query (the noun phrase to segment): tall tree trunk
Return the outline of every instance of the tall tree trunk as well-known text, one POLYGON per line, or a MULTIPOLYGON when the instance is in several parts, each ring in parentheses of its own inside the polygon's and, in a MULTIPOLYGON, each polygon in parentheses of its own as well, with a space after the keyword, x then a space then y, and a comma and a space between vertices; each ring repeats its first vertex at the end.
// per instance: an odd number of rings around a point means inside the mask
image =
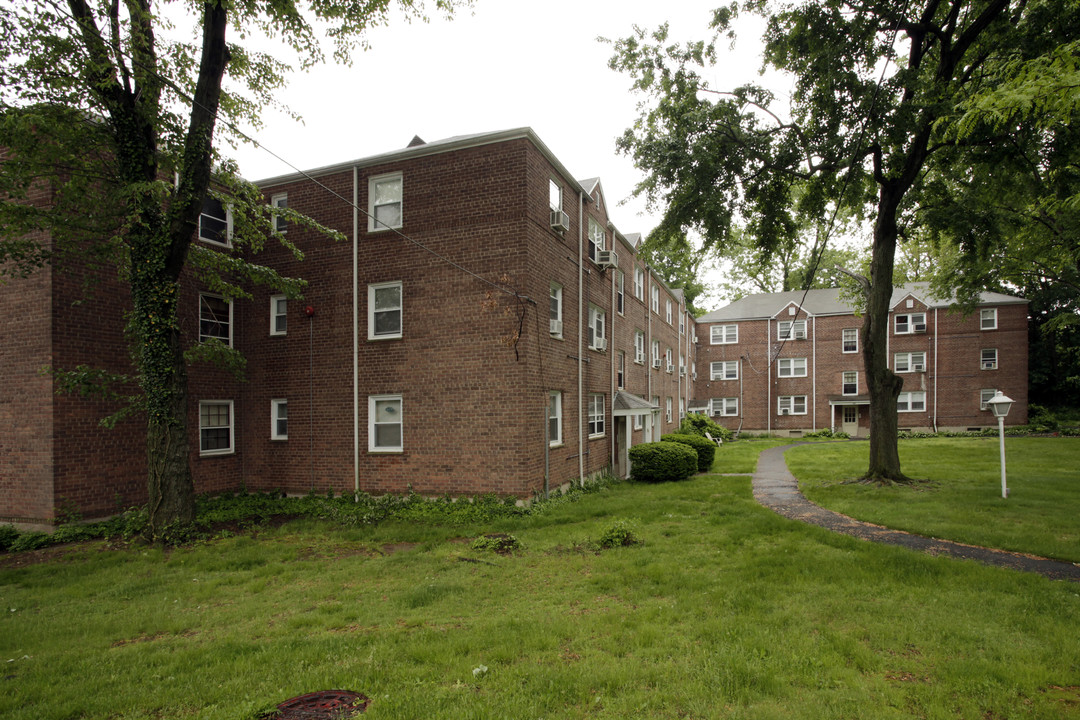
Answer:
POLYGON ((195 520, 195 494, 189 459, 187 388, 186 369, 179 333, 174 330, 170 334, 168 351, 173 360, 171 368, 163 368, 165 376, 152 379, 167 387, 171 403, 171 412, 165 415, 148 414, 147 431, 148 483, 149 499, 148 508, 151 537, 168 539, 171 529, 188 525, 195 520))

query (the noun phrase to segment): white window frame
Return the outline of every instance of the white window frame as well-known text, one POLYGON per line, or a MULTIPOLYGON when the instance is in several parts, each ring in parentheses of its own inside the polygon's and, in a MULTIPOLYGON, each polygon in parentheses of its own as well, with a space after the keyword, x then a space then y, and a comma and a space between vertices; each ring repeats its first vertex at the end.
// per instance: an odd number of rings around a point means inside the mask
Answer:
POLYGON ((644 291, 645 284, 644 279, 644 269, 635 266, 634 283, 634 292, 637 299, 644 302, 645 298, 644 291))
POLYGON ((899 374, 904 373, 925 372, 926 368, 926 351, 918 351, 912 352, 895 353, 894 358, 894 372, 899 374))
POLYGON ((671 326, 673 322, 672 309, 672 304, 670 299, 666 299, 666 322, 671 326))
POLYGON ((199 293, 199 339, 201 343, 211 339, 218 339, 229 347, 233 347, 234 303, 223 296, 212 293, 199 293), (204 299, 211 298, 225 302, 228 309, 228 320, 223 322, 215 316, 204 315, 204 311, 209 309, 204 299), (225 325, 227 330, 227 338, 204 332, 204 323, 220 325, 225 325))
POLYGON ((679 417, 680 423, 684 419, 686 414, 685 411, 685 402, 684 398, 680 397, 679 400, 679 417))
POLYGON ((665 350, 665 368, 667 373, 672 373, 674 369, 673 360, 673 350, 668 346, 665 350))
POLYGON ((563 444, 562 430, 563 426, 562 401, 562 392, 554 390, 549 392, 548 415, 548 425, 549 447, 557 447, 563 444), (552 423, 555 423, 555 433, 552 437, 552 423))
POLYGON ((714 398, 710 400, 710 416, 725 416, 729 417, 738 415, 738 397, 726 397, 724 398, 714 398))
MULTIPOLYGON (((288 208, 288 197, 287 193, 279 193, 272 195, 270 205, 275 208, 288 208)), ((275 231, 281 234, 286 234, 288 229, 288 221, 283 217, 274 215, 274 225, 275 231)))
POLYGON ((400 171, 369 177, 368 182, 368 232, 381 232, 402 227, 404 215, 403 192, 403 175, 400 171), (398 184, 398 190, 396 203, 398 207, 398 216, 396 224, 387 224, 376 221, 379 208, 395 204, 395 202, 387 202, 376 205, 376 199, 377 189, 383 185, 388 185, 394 183, 398 184))
POLYGON ((805 319, 799 320, 790 320, 778 321, 777 328, 777 339, 782 341, 789 340, 799 340, 807 338, 807 323, 805 319))
POLYGON ((716 361, 710 363, 710 381, 738 380, 739 376, 739 365, 738 361, 716 361))
POLYGON ((894 334, 898 335, 926 333, 926 312, 914 312, 908 313, 898 314, 894 316, 894 334), (916 320, 916 318, 921 318, 921 320, 916 320))
POLYGON ((199 432, 200 456, 212 456, 231 455, 235 453, 235 425, 234 404, 232 400, 204 400, 199 402, 199 432), (228 447, 224 448, 204 449, 204 431, 211 430, 219 430, 223 428, 228 428, 228 447), (226 407, 228 416, 227 425, 211 425, 204 423, 204 408, 226 407))
MULTIPOLYGON (((563 319, 563 285, 552 281, 549 287, 549 319, 559 321, 560 327, 563 319)), ((551 332, 552 337, 563 338, 563 331, 556 332, 551 332)))
POLYGON ((926 391, 908 391, 899 393, 897 401, 897 413, 903 413, 926 412, 926 391))
POLYGON ((625 389, 626 365, 626 356, 625 351, 619 350, 617 355, 616 372, 617 389, 625 389))
POLYGON ((780 415, 786 414, 782 411, 788 409, 788 415, 807 415, 807 395, 791 395, 789 396, 778 396, 777 414, 780 415))
POLYGON ((856 328, 846 328, 842 330, 842 353, 846 354, 853 353, 857 353, 859 350, 859 330, 856 328), (853 340, 849 340, 849 334, 853 335, 853 340), (849 348, 849 343, 853 343, 853 346, 849 348))
POLYGON ((655 284, 651 285, 650 295, 651 309, 655 314, 659 315, 659 287, 655 284))
POLYGON ((652 340, 652 364, 654 368, 657 367, 661 357, 660 352, 660 344, 659 340, 652 340))
POLYGON ((984 331, 991 330, 996 330, 998 326, 998 319, 997 308, 984 308, 980 310, 980 330, 984 331))
POLYGON ((606 231, 601 223, 590 217, 589 221, 588 252, 590 260, 596 261, 598 257, 598 253, 606 249, 606 231))
POLYGON ((404 297, 402 281, 393 281, 389 282, 368 284, 368 310, 367 314, 368 334, 368 341, 399 339, 403 337, 403 313, 404 297), (398 312, 398 326, 396 332, 376 333, 376 295, 380 290, 395 288, 398 290, 399 301, 396 309, 387 309, 379 310, 379 313, 398 312))
POLYGON ((666 422, 670 424, 673 420, 673 400, 672 396, 667 396, 665 400, 665 412, 666 422))
POLYGON ((646 361, 646 352, 645 335, 644 331, 639 330, 635 330, 635 358, 634 362, 637 364, 644 364, 646 361))
POLYGON ((710 329, 710 344, 714 345, 723 344, 737 344, 738 340, 738 324, 727 324, 725 325, 713 325, 710 329))
POLYGON ((589 309, 588 342, 588 347, 593 350, 601 350, 606 349, 606 345, 602 348, 602 342, 597 341, 605 341, 606 321, 606 314, 604 310, 597 306, 590 304, 589 309))
POLYGON ((271 420, 270 437, 271 440, 288 440, 288 403, 286 399, 271 399, 270 420, 271 420), (285 431, 283 434, 279 424, 280 420, 285 422, 285 431), (282 410, 284 410, 284 416, 282 416, 282 410))
POLYGON ((844 371, 842 374, 842 395, 847 396, 851 396, 858 395, 859 391, 859 375, 858 371, 844 371), (849 386, 853 387, 849 392, 849 386))
POLYGON ((624 286, 625 282, 625 273, 621 270, 615 270, 616 286, 616 306, 619 316, 624 315, 625 307, 625 290, 624 286))
POLYGON ((399 394, 385 394, 368 396, 368 451, 372 453, 403 453, 404 439, 403 410, 403 396, 399 394), (398 418, 396 423, 385 422, 381 425, 398 425, 400 441, 397 445, 391 445, 381 446, 377 444, 377 430, 376 413, 377 404, 381 402, 396 402, 398 418))
POLYGON ((590 393, 588 404, 588 431, 590 439, 604 437, 605 433, 605 396, 601 393, 590 393))
POLYGON ((553 179, 549 178, 549 209, 560 211, 562 210, 562 189, 560 184, 553 179))
POLYGON ((980 411, 986 411, 990 410, 989 401, 995 397, 997 390, 996 388, 994 389, 980 389, 980 411))
POLYGON ((807 377, 807 357, 795 357, 793 358, 781 358, 777 360, 777 377, 782 378, 786 378, 807 377))
POLYGON ((270 295, 270 329, 269 334, 272 336, 283 336, 287 335, 288 303, 287 296, 282 294, 270 295), (279 327, 279 320, 280 320, 283 327, 279 327), (279 303, 283 303, 284 307, 279 306, 279 303))
POLYGON ((999 354, 997 348, 983 348, 980 352, 980 359, 979 366, 981 370, 997 370, 999 367, 999 354), (992 356, 988 355, 992 352, 992 356))
POLYGON ((231 239, 233 234, 233 215, 231 205, 216 198, 207 190, 200 213, 198 224, 198 236, 200 241, 216 246, 230 248, 232 247, 231 239), (224 222, 225 240, 223 241, 210 237, 209 233, 203 235, 203 224, 202 219, 204 216, 212 219, 218 222, 224 222), (207 202, 215 202, 220 204, 224 213, 225 217, 223 218, 213 215, 207 213, 207 202))
POLYGON ((643 419, 643 415, 637 414, 633 416, 633 430, 640 430, 644 428, 643 419))

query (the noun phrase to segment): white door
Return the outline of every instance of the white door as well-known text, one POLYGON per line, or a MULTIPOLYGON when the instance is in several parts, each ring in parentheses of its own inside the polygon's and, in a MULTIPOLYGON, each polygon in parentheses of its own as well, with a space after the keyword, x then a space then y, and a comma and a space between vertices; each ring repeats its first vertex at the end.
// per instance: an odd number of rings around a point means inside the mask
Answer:
POLYGON ((858 406, 852 405, 842 406, 842 423, 841 430, 852 437, 858 436, 858 406))

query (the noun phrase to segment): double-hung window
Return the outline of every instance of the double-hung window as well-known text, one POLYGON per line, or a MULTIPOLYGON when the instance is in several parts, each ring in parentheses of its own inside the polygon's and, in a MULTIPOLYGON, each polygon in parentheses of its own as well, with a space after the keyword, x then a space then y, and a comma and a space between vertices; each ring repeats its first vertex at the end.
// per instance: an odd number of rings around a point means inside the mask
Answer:
POLYGON ((563 337, 563 319, 562 315, 563 307, 563 288, 559 283, 551 282, 549 292, 549 317, 550 335, 560 338, 563 337))
POLYGON ((606 248, 606 232, 603 226, 593 218, 589 218, 589 233, 588 248, 589 258, 595 262, 598 258, 598 253, 606 248))
POLYGON ((859 391, 858 388, 858 371, 846 371, 842 373, 842 395, 857 395, 859 391))
POLYGON ((594 393, 589 395, 588 414, 588 429, 589 437, 592 438, 603 436, 605 432, 605 399, 603 394, 598 394, 594 393))
POLYGON ((728 397, 726 398, 713 398, 710 402, 710 414, 714 416, 738 416, 738 397, 728 397))
POLYGON ((626 356, 624 351, 620 350, 617 355, 617 389, 625 389, 625 370, 626 356))
POLYGON ((550 210, 558 211, 562 211, 562 198, 561 187, 554 179, 549 179, 549 206, 550 210))
POLYGON ((712 345, 721 344, 734 344, 738 342, 738 325, 731 324, 729 325, 712 325, 710 331, 710 341, 712 345))
POLYGON ((990 409, 989 401, 995 397, 997 390, 995 389, 982 389, 980 392, 980 410, 985 411, 990 409))
POLYGON ((620 270, 615 270, 616 292, 616 307, 618 314, 623 315, 624 313, 624 285, 625 279, 624 272, 620 270))
POLYGON ((737 380, 739 367, 738 361, 719 361, 710 363, 710 380, 737 380))
POLYGON ((287 335, 287 312, 288 302, 285 295, 273 295, 270 299, 270 335, 274 336, 287 335))
POLYGON ((400 281, 384 283, 368 285, 368 340, 396 339, 403 337, 403 308, 402 285, 400 281))
MULTIPOLYGON (((272 196, 271 201, 271 206, 276 209, 283 210, 288 208, 288 200, 287 193, 280 193, 272 196)), ((288 228, 288 221, 281 215, 274 215, 274 228, 279 233, 286 233, 288 228)))
POLYGON ((980 330, 993 330, 997 329, 997 308, 985 308, 980 310, 980 330))
POLYGON ((896 315, 894 320, 895 334, 909 334, 926 332, 926 320, 925 313, 908 313, 896 315))
POLYGON ((373 177, 369 179, 368 189, 369 195, 369 205, 368 232, 403 227, 403 180, 401 172, 397 172, 373 177))
POLYGON ((653 284, 651 287, 651 307, 653 312, 659 315, 659 289, 657 285, 653 284))
POLYGON ((806 415, 806 395, 796 395, 794 396, 778 396, 778 414, 783 415, 806 415))
POLYGON ((659 340, 652 340, 652 366, 655 368, 661 368, 660 351, 660 345, 659 340))
POLYGON ((858 352, 858 339, 859 333, 858 329, 850 328, 842 330, 842 353, 854 353, 858 352))
POLYGON ((665 402, 665 415, 667 423, 671 423, 673 419, 673 399, 671 396, 667 396, 665 402))
POLYGON ((665 362, 666 372, 670 373, 674 372, 673 357, 672 349, 669 347, 665 349, 665 362))
POLYGON ((548 434, 549 446, 557 446, 562 444, 562 393, 559 391, 550 391, 549 396, 548 419, 548 434))
POLYGON ((778 340, 800 340, 806 338, 806 320, 797 320, 793 321, 778 321, 778 340))
POLYGON ((403 452, 403 436, 402 395, 374 395, 369 397, 368 422, 369 452, 403 452))
POLYGON ((635 267, 634 272, 634 293, 636 298, 644 303, 644 270, 641 268, 635 267))
POLYGON ((898 397, 897 408, 897 412, 923 412, 926 408, 926 395, 925 391, 912 391, 910 392, 901 392, 898 397))
POLYGON ((897 373, 924 372, 926 367, 926 354, 923 350, 919 352, 894 353, 894 371, 897 373))
POLYGON ((201 401, 199 405, 200 415, 200 455, 216 455, 233 454, 234 447, 233 401, 201 401))
POLYGON ((232 346, 232 302, 220 296, 204 293, 200 295, 200 342, 215 339, 226 345, 232 346))
POLYGON ((644 364, 646 358, 645 343, 645 335, 643 331, 639 330, 635 330, 635 334, 634 338, 635 344, 635 363, 644 364))
POLYGON ((988 349, 982 349, 980 356, 980 368, 983 370, 994 370, 998 369, 998 352, 996 348, 990 348, 988 349))
POLYGON ((606 318, 603 310, 596 306, 590 304, 589 311, 588 340, 588 348, 595 350, 606 351, 605 326, 605 322, 606 318))
POLYGON ((271 440, 288 440, 288 419, 287 400, 283 399, 275 399, 271 401, 271 440))
POLYGON ((782 358, 777 361, 778 377, 807 377, 807 358, 803 357, 801 358, 782 358))
POLYGON ((666 299, 666 321, 670 326, 673 321, 672 308, 672 304, 670 299, 666 299))
POLYGON ((199 220, 198 234, 200 240, 225 247, 231 247, 232 225, 232 214, 230 209, 218 199, 212 196, 208 192, 204 199, 199 220))

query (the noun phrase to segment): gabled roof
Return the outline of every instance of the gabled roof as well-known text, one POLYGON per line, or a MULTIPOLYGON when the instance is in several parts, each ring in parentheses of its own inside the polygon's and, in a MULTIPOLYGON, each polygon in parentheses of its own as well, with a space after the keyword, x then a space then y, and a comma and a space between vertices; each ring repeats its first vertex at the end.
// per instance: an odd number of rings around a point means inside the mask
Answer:
MULTIPOLYGON (((698 324, 736 320, 769 319, 792 303, 796 303, 810 315, 840 315, 851 314, 855 309, 847 300, 843 299, 838 288, 808 290, 805 294, 802 290, 773 293, 763 293, 750 295, 715 311, 705 314, 697 320, 698 324)), ((943 299, 933 297, 927 282, 919 282, 895 287, 889 307, 894 307, 910 294, 918 298, 930 308, 947 308, 955 303, 955 296, 943 299)), ((1027 299, 988 291, 980 293, 979 305, 1025 304, 1027 299)))
POLYGON ((636 395, 622 390, 618 390, 615 395, 613 403, 613 414, 617 416, 634 415, 646 415, 655 410, 659 410, 659 405, 654 405, 650 402, 636 395))

